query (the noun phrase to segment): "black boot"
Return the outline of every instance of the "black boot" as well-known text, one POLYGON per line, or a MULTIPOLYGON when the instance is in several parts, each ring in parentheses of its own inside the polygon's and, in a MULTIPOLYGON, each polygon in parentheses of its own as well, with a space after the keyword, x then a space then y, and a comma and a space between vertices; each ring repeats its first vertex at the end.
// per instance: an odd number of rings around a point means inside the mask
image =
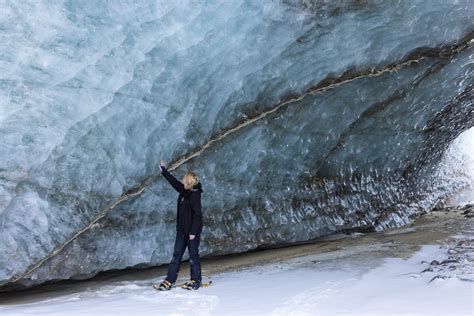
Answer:
POLYGON ((196 280, 191 279, 191 280, 185 283, 182 287, 183 288, 190 290, 196 290, 201 286, 201 282, 196 280))
POLYGON ((175 287, 175 283, 172 283, 165 279, 160 285, 154 284, 153 287, 154 288, 158 290, 164 291, 165 290, 170 290, 175 287))

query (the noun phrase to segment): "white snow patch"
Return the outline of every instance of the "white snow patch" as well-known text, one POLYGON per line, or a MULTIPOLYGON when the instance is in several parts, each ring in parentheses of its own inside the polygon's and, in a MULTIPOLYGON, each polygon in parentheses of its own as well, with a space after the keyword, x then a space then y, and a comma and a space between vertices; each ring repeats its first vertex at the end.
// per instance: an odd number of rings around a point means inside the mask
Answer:
POLYGON ((354 258, 350 256, 329 261, 317 261, 315 256, 300 257, 278 263, 264 265, 233 272, 226 272, 213 276, 213 286, 194 291, 177 289, 167 292, 158 292, 150 287, 151 282, 159 282, 161 277, 153 280, 129 282, 120 282, 94 289, 85 288, 83 292, 66 295, 35 303, 0 307, 0 316, 15 315, 178 315, 356 315, 473 315, 474 292, 472 283, 453 278, 427 282, 434 276, 430 273, 418 273, 426 267, 421 261, 429 261, 446 255, 446 250, 438 245, 425 245, 409 259, 393 258, 373 258, 369 256, 354 258))
POLYGON ((462 189, 451 196, 444 204, 446 206, 455 206, 470 203, 474 203, 474 127, 462 133, 458 138, 456 138, 453 142, 447 152, 444 164, 449 168, 453 169, 456 177, 468 179, 466 184, 462 189))

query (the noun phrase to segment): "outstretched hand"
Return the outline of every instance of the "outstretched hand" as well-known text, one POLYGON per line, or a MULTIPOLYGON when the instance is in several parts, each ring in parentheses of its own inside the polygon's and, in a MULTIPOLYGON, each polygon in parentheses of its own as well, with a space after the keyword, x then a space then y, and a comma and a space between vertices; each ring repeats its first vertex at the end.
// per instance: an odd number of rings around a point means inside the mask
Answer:
POLYGON ((160 161, 160 166, 165 167, 165 161, 163 160, 160 161))

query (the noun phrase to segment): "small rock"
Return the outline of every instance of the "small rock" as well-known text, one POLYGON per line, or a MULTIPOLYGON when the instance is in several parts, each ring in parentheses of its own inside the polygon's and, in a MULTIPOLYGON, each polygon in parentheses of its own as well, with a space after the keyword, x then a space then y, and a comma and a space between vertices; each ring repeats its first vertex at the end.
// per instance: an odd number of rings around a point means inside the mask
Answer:
POLYGON ((459 263, 459 262, 458 260, 450 259, 446 259, 448 260, 444 260, 440 263, 442 264, 453 263, 459 263))
POLYGON ((435 280, 436 279, 444 279, 448 278, 448 276, 442 275, 437 275, 431 279, 428 283, 429 283, 435 280))
POLYGON ((463 276, 459 276, 458 274, 457 278, 462 281, 470 282, 474 282, 474 279, 467 277, 463 276))

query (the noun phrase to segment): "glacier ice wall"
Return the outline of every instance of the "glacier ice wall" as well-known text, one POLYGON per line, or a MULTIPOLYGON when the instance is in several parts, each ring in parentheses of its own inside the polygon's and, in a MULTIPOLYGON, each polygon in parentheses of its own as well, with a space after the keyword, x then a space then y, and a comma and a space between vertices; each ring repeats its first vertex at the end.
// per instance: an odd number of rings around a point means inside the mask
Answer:
POLYGON ((90 277, 103 270, 150 266, 169 262, 174 239, 175 193, 159 175, 159 159, 165 159, 178 178, 186 169, 196 170, 203 182, 204 227, 201 256, 241 252, 260 247, 289 244, 340 231, 373 231, 408 223, 413 216, 428 211, 457 183, 438 170, 439 159, 455 137, 473 125, 473 69, 474 7, 470 0, 398 1, 201 1, 132 1, 94 2, 88 1, 0 2, 0 216, 0 290, 8 290, 60 279, 90 277))

